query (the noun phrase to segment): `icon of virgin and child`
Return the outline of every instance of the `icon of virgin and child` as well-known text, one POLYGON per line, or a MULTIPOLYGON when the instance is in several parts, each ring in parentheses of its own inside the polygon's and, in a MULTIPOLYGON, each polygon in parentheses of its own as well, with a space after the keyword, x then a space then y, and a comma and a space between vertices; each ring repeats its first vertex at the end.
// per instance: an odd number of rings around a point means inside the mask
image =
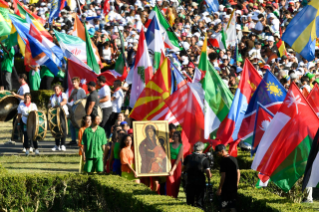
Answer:
POLYGON ((145 134, 146 138, 141 142, 139 146, 139 150, 141 157, 141 173, 158 173, 167 172, 167 166, 166 168, 167 161, 167 157, 164 146, 164 139, 158 137, 157 131, 153 125, 147 125, 145 128, 145 134))

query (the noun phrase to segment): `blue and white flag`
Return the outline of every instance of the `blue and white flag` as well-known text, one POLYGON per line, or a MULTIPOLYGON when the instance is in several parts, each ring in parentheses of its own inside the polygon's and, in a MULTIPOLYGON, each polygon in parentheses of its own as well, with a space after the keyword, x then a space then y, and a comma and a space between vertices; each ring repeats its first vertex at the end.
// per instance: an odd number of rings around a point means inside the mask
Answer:
POLYGON ((62 1, 60 0, 52 0, 51 5, 50 13, 49 18, 49 23, 52 23, 52 20, 59 17, 60 9, 61 9, 61 5, 62 1))
POLYGON ((207 10, 210 12, 218 12, 219 7, 219 3, 218 0, 205 0, 207 5, 207 10))

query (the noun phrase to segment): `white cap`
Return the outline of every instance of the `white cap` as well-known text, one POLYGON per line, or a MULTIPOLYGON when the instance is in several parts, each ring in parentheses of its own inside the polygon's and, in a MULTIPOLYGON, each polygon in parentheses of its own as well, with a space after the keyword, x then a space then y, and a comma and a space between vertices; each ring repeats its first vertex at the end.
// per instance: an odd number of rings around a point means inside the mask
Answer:
POLYGON ((270 18, 276 18, 276 16, 272 13, 270 13, 267 18, 269 19, 270 18))
POLYGON ((237 24, 236 25, 236 30, 241 30, 241 25, 237 24))
POLYGON ((252 20, 259 21, 258 17, 257 16, 253 16, 252 19, 252 20))
POLYGON ((225 6, 223 5, 219 5, 219 9, 220 11, 224 10, 225 6))
POLYGON ((198 41, 196 45, 200 47, 204 46, 203 45, 203 41, 198 41))
POLYGON ((190 45, 189 43, 185 42, 182 43, 185 50, 187 51, 189 49, 190 45))
POLYGON ((215 25, 219 24, 220 22, 221 24, 221 20, 220 19, 216 19, 215 21, 215 25))
POLYGON ((267 40, 269 42, 275 42, 274 39, 274 37, 273 36, 269 36, 267 40))

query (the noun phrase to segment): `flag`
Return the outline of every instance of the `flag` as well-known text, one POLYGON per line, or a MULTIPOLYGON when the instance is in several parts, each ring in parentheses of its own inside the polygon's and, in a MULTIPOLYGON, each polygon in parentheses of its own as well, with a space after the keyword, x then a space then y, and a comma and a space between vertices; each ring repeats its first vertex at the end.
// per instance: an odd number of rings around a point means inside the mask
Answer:
POLYGON ((302 92, 302 94, 305 95, 303 96, 307 98, 309 96, 309 92, 306 87, 303 87, 302 92))
POLYGON ((295 83, 292 83, 289 89, 285 99, 282 105, 268 127, 261 140, 253 162, 251 168, 264 174, 265 175, 270 177, 273 182, 285 192, 289 191, 298 179, 304 174, 312 142, 318 129, 319 123, 319 119, 295 83))
POLYGON ((59 16, 59 14, 64 5, 64 1, 62 0, 53 0, 51 3, 51 7, 49 17, 49 23, 52 23, 52 20, 58 18, 59 16))
POLYGON ((34 19, 38 21, 38 22, 42 24, 42 28, 45 25, 46 21, 47 20, 43 19, 35 14, 33 13, 25 7, 22 3, 17 0, 13 0, 14 9, 14 13, 23 18, 25 18, 26 13, 27 14, 32 17, 31 18, 33 21, 34 19))
POLYGON ((238 44, 236 44, 235 47, 234 59, 235 63, 238 62, 243 62, 243 60, 242 56, 238 51, 238 44))
POLYGON ((224 31, 225 33, 221 36, 223 36, 225 40, 225 34, 226 33, 227 36, 225 42, 226 45, 223 45, 227 48, 229 46, 235 47, 233 46, 235 46, 237 42, 236 29, 236 20, 235 9, 232 13, 224 31))
POLYGON ((204 141, 204 111, 203 113, 204 106, 203 101, 204 103, 204 96, 201 84, 199 83, 188 83, 181 87, 169 97, 165 101, 170 110, 180 124, 182 128, 182 133, 185 137, 185 139, 182 139, 183 145, 187 147, 189 150, 190 144, 194 144, 199 141, 204 141))
POLYGON ((85 89, 86 93, 88 93, 86 83, 93 81, 95 82, 97 79, 97 77, 102 75, 105 76, 106 80, 106 84, 110 86, 113 85, 113 84, 116 79, 109 71, 106 71, 99 75, 98 75, 89 67, 67 50, 66 51, 66 55, 68 59, 68 74, 67 78, 68 82, 68 89, 70 93, 73 89, 72 80, 73 77, 79 77, 81 82, 80 84, 83 89, 85 89))
POLYGON ((140 34, 138 46, 135 58, 135 61, 133 69, 129 72, 132 72, 132 79, 131 81, 132 83, 130 99, 130 104, 129 104, 131 108, 134 108, 135 103, 143 90, 145 86, 152 77, 153 75, 153 69, 149 55, 144 33, 143 26, 140 34))
POLYGON ((82 61, 82 62, 87 63, 86 44, 82 39, 76 36, 68 35, 69 34, 59 32, 54 30, 55 34, 56 37, 64 54, 66 54, 66 50, 68 50, 70 52, 82 61))
POLYGON ((120 75, 119 80, 123 81, 127 76, 128 72, 128 68, 125 56, 125 45, 124 41, 123 36, 120 30, 118 30, 119 32, 121 42, 121 46, 120 51, 121 52, 117 59, 115 63, 115 71, 120 75))
POLYGON ((318 36, 319 31, 316 28, 318 16, 319 15, 318 11, 319 5, 316 0, 311 2, 309 2, 307 6, 303 7, 302 11, 298 12, 293 18, 290 22, 282 36, 282 40, 288 44, 293 49, 297 52, 304 58, 309 61, 314 60, 315 56, 315 47, 316 39, 318 36))
POLYGON ((218 0, 205 0, 207 6, 207 10, 211 13, 216 12, 218 12, 219 8, 219 4, 218 0))
POLYGON ((210 41, 213 46, 214 47, 218 48, 222 50, 226 49, 227 46, 226 45, 227 35, 224 30, 223 28, 219 33, 216 33, 211 36, 210 41))
POLYGON ((317 84, 317 82, 309 94, 307 98, 307 100, 312 108, 313 108, 317 115, 319 116, 319 101, 318 103, 319 95, 319 88, 317 84))
POLYGON ((262 137, 269 126, 274 116, 275 115, 264 106, 258 102, 257 101, 257 106, 255 120, 253 135, 252 144, 251 143, 253 153, 257 151, 257 148, 259 144, 262 137))
POLYGON ((278 47, 279 56, 282 57, 283 55, 287 56, 287 54, 284 41, 282 41, 281 39, 276 43, 277 49, 278 47))
POLYGON ((204 77, 201 81, 201 83, 204 95, 204 106, 205 128, 205 139, 208 139, 213 131, 217 130, 221 123, 227 115, 231 106, 233 99, 233 95, 222 80, 208 59, 207 50, 207 38, 206 36, 203 45, 202 50, 198 67, 204 75, 204 77))
MULTIPOLYGON (((161 66, 157 71, 152 78, 146 85, 144 89, 139 96, 130 114, 130 117, 136 120, 152 120, 152 118, 159 115, 165 119, 165 115, 163 110, 167 109, 164 100, 170 96, 171 92, 171 80, 170 61, 166 57, 161 66)), ((166 114, 170 111, 166 110, 166 114)), ((164 120, 162 119, 155 119, 158 120, 164 120)))
POLYGON ((161 33, 164 38, 164 43, 166 48, 173 49, 171 50, 178 51, 182 49, 179 46, 179 41, 176 35, 167 21, 164 16, 158 8, 156 5, 149 15, 147 22, 145 23, 145 27, 148 28, 153 18, 156 16, 159 22, 160 30, 161 28, 161 33))
POLYGON ((246 112, 250 101, 257 87, 262 80, 258 73, 248 59, 246 59, 243 69, 240 81, 237 89, 229 112, 226 118, 222 122, 217 132, 216 139, 221 140, 223 144, 227 144, 238 139, 238 133, 246 112))
MULTIPOLYGON (((85 28, 78 17, 77 14, 74 13, 73 15, 74 21, 74 28, 72 34, 72 35, 81 38, 84 42, 88 42, 86 41, 89 40, 91 41, 91 46, 93 49, 94 55, 96 60, 99 65, 103 65, 102 64, 99 53, 98 49, 95 45, 93 41, 89 38, 86 37, 86 30, 85 28)), ((86 54, 87 54, 92 51, 90 50, 88 53, 86 50, 86 54)), ((87 46, 86 48, 88 48, 87 46)), ((93 61, 93 58, 92 59, 93 61)))
POLYGON ((109 0, 105 0, 103 9, 103 13, 105 16, 109 14, 108 13, 110 12, 110 5, 109 0))
POLYGON ((319 147, 319 130, 318 130, 312 143, 309 155, 306 166, 305 173, 303 178, 302 189, 303 192, 306 187, 319 187, 319 171, 318 173, 319 167, 319 153, 318 155, 319 147))
MULTIPOLYGON (((268 176, 268 179, 264 182, 261 180, 259 178, 255 186, 258 190, 259 189, 265 187, 267 187, 269 182, 271 182, 270 178, 268 176)), ((262 175, 260 172, 258 176, 262 175)))
POLYGON ((3 0, 0 0, 0 7, 3 8, 9 9, 9 7, 8 3, 3 0))
POLYGON ((150 54, 153 55, 153 66, 156 71, 160 66, 165 56, 165 50, 163 38, 160 29, 159 24, 157 18, 157 16, 154 16, 149 26, 148 27, 146 34, 145 33, 146 40, 150 54))
POLYGON ((9 16, 9 13, 10 15, 9 9, 0 7, 0 12, 4 19, 8 24, 11 30, 11 28, 12 23, 9 16))
POLYGON ((286 96, 287 92, 286 90, 273 74, 267 70, 265 75, 252 96, 247 109, 245 113, 244 119, 242 121, 238 134, 238 138, 252 145, 253 132, 254 130, 257 105, 258 102, 269 110, 271 113, 276 114, 283 102, 286 96))
POLYGON ((86 46, 87 58, 87 62, 88 66, 90 66, 98 75, 100 72, 100 67, 96 59, 94 51, 91 43, 91 39, 86 27, 85 23, 84 25, 86 38, 86 46))
POLYGON ((0 36, 5 36, 9 35, 11 31, 11 27, 6 21, 0 12, 0 36))
POLYGON ((59 66, 61 65, 61 61, 57 58, 55 56, 51 51, 46 48, 38 41, 30 35, 28 34, 26 34, 30 47, 32 55, 32 59, 33 57, 39 65, 43 65, 48 67, 49 70, 56 76, 59 71, 58 66, 59 66))

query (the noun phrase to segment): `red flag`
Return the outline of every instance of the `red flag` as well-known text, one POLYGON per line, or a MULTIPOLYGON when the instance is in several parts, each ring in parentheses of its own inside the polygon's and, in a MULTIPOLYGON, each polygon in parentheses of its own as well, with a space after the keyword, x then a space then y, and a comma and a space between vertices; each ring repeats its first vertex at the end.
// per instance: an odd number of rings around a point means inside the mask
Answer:
POLYGON ((217 39, 213 39, 211 37, 208 41, 208 44, 213 46, 214 47, 219 48, 219 44, 217 39))
POLYGON ((8 3, 3 0, 0 0, 0 7, 5 8, 9 8, 9 7, 8 3))
POLYGON ((189 144, 194 144, 199 141, 204 141, 204 121, 203 106, 203 102, 204 96, 200 94, 202 90, 201 86, 193 83, 188 83, 183 86, 172 94, 170 97, 165 100, 165 102, 170 109, 172 113, 180 124, 181 125, 186 137, 187 137, 188 141, 183 140, 183 144, 189 148, 189 144))
POLYGON ((312 107, 318 116, 319 113, 319 101, 318 103, 319 95, 319 88, 318 84, 315 84, 315 85, 309 94, 307 98, 308 101, 311 107, 312 107))
POLYGON ((103 11, 104 15, 107 15, 110 11, 110 5, 109 0, 106 0, 104 3, 103 11))
POLYGON ((302 94, 305 95, 303 96, 307 98, 309 94, 308 90, 304 87, 302 91, 302 94))
POLYGON ((29 34, 40 42, 42 42, 42 39, 41 34, 36 27, 35 28, 33 24, 30 24, 30 27, 29 34))

